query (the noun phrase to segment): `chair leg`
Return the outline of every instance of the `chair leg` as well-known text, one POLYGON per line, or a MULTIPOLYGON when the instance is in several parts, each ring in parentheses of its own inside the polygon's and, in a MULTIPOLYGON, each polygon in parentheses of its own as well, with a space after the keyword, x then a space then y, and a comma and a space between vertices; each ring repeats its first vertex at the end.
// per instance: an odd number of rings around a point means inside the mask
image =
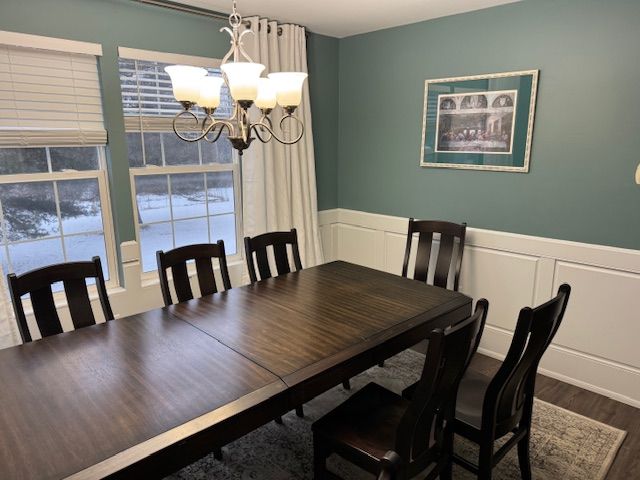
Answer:
POLYGON ((213 454, 214 452, 214 458, 219 461, 223 460, 223 456, 222 449, 220 448, 215 448, 213 454))
POLYGON ((322 480, 326 478, 327 469, 326 468, 326 460, 330 454, 319 439, 314 435, 313 444, 313 454, 314 476, 314 480, 322 480))
POLYGON ((345 390, 350 390, 351 388, 350 381, 348 378, 347 380, 343 381, 342 385, 345 390))
POLYGON ((296 410, 296 415, 301 418, 304 418, 304 410, 302 405, 300 405, 296 407, 295 412, 296 410))
POLYGON ((385 362, 383 361, 385 360, 381 361, 378 363, 378 366, 382 368, 383 367, 384 367, 385 362))
POLYGON ((492 476, 492 461, 493 453, 492 442, 488 444, 481 442, 478 460, 478 480, 491 480, 492 476))
POLYGON ((522 439, 521 439, 517 446, 518 450, 518 457, 522 480, 531 480, 532 476, 530 460, 530 435, 528 434, 522 439))
POLYGON ((279 416, 274 419, 274 420, 277 424, 282 425, 283 423, 282 417, 280 416, 279 416))

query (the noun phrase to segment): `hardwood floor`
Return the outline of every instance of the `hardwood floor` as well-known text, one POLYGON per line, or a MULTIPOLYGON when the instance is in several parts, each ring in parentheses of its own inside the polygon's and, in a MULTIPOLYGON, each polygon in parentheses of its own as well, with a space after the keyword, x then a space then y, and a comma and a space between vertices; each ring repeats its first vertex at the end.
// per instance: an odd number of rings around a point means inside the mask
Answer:
MULTIPOLYGON (((558 406, 626 431, 627 435, 607 476, 607 480, 627 480, 640 478, 640 409, 635 408, 603 396, 539 374, 536 383, 536 396, 540 399, 558 406)), ((477 354, 472 362, 470 368, 483 373, 493 372, 500 365, 499 361, 483 355, 477 354)))

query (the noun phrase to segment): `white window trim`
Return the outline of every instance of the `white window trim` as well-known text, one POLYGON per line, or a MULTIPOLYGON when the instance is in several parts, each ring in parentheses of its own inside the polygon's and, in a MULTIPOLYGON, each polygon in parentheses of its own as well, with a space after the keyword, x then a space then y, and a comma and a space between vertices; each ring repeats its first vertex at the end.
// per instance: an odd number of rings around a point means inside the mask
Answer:
POLYGON ((220 59, 164 52, 137 49, 119 46, 118 49, 118 56, 123 59, 145 61, 152 61, 173 64, 179 64, 202 67, 203 68, 219 68, 222 62, 220 59))
MULTIPOLYGON (((52 181, 74 180, 81 179, 97 179, 98 183, 102 216, 103 233, 105 244, 105 252, 107 259, 109 271, 109 280, 105 281, 107 289, 119 287, 119 272, 116 251, 116 244, 108 181, 106 169, 105 146, 98 146, 99 170, 49 172, 0 175, 0 184, 52 181)), ((66 297, 63 291, 54 293, 55 304, 66 305, 66 297)), ((52 237, 64 237, 64 233, 59 234, 52 237)), ((92 292, 95 286, 90 286, 90 292, 92 292)), ((35 242, 39 239, 35 239, 28 242, 35 242)), ((0 248, 6 248, 3 243, 0 248)), ((22 242, 9 242, 13 244, 22 242)))
POLYGON ((81 54, 86 54, 98 56, 102 56, 102 45, 100 44, 43 36, 0 30, 0 44, 38 49, 81 54))

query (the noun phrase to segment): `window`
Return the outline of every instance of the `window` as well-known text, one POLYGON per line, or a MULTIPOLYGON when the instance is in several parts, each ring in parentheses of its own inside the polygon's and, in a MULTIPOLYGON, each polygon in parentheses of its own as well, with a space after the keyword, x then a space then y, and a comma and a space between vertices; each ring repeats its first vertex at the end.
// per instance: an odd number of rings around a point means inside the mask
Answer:
POLYGON ((97 67, 96 46, 54 39, 49 42, 36 42, 36 46, 49 45, 61 46, 64 51, 42 50, 16 44, 23 40, 28 44, 33 44, 34 36, 0 32, 0 44, 5 37, 13 40, 11 45, 0 45, 0 260, 5 272, 22 273, 45 265, 67 261, 89 260, 96 255, 101 257, 106 278, 115 278, 115 250, 110 217, 105 162, 106 132, 103 125, 102 102, 97 67))
MULTIPOLYGON (((147 272, 157 270, 155 252, 195 243, 214 243, 219 239, 224 240, 227 255, 233 256, 239 252, 238 235, 240 231, 239 170, 236 155, 228 141, 222 137, 213 145, 204 141, 191 143, 179 139, 173 131, 172 122, 174 115, 182 109, 173 97, 170 79, 163 68, 171 63, 193 64, 191 57, 174 59, 167 61, 141 59, 163 55, 152 53, 120 49, 120 74, 135 210, 143 271, 147 272)), ((223 101, 218 111, 222 115, 229 115, 231 110, 231 97, 223 91, 223 101)), ((219 75, 219 70, 209 68, 210 74, 219 75)), ((216 60, 206 60, 210 66, 216 60)))

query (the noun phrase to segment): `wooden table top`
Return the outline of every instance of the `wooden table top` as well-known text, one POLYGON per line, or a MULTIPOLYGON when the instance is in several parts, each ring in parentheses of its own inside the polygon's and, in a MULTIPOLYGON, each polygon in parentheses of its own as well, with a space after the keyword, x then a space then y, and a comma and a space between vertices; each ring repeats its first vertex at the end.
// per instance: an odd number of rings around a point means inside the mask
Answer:
POLYGON ((417 321, 423 323, 461 307, 470 308, 471 299, 462 294, 435 287, 387 273, 343 262, 333 262, 266 280, 249 286, 171 306, 167 309, 170 314, 195 326, 285 380, 291 375, 318 362, 325 362, 328 358, 352 348, 372 344, 365 342, 377 337, 382 342, 400 325, 406 322, 417 321))
POLYGON ((276 391, 285 389, 284 383, 275 376, 186 323, 169 318, 163 310, 155 310, 143 314, 89 327, 0 351, 0 479, 19 478, 32 479, 65 477, 260 389, 265 393, 254 398, 257 404, 276 391))
MULTIPOLYGON (((252 429, 268 420, 255 416, 257 405, 275 415, 342 381, 336 375, 348 375, 373 365, 378 361, 368 353, 383 345, 387 356, 408 347, 439 322, 444 325, 470 314, 471 300, 467 296, 344 262, 333 262, 185 303, 89 327, 0 351, 0 478, 62 478, 76 473, 75 478, 91 478, 115 472, 206 430, 215 436, 214 426, 249 411, 254 417, 243 426, 252 429), (314 388, 303 386, 316 381, 314 388)), ((242 428, 231 428, 241 435, 242 428)))

